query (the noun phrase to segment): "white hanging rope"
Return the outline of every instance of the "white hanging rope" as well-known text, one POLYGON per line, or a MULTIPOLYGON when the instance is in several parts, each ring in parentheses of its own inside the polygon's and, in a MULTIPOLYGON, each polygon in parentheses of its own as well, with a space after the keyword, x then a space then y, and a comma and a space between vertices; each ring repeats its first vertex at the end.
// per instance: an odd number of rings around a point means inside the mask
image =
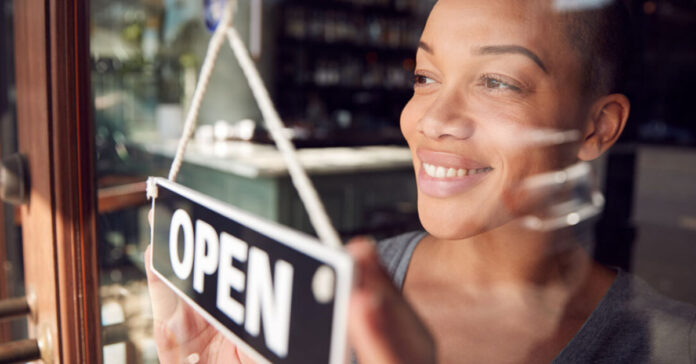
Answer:
POLYGON ((247 80, 260 109, 270 133, 281 153, 295 187, 301 199, 307 210, 310 220, 320 239, 324 243, 337 248, 341 246, 341 242, 311 182, 299 161, 294 146, 283 132, 283 124, 257 70, 235 28, 231 26, 227 31, 227 36, 230 44, 247 80))
POLYGON ((263 82, 246 48, 232 24, 233 10, 236 5, 236 0, 229 0, 222 18, 211 38, 206 56, 186 120, 184 130, 169 175, 169 180, 174 181, 180 169, 186 147, 193 133, 204 93, 206 89, 222 43, 225 33, 247 80, 265 121, 267 127, 279 150, 287 167, 292 181, 308 213, 310 220, 320 240, 325 244, 335 248, 341 248, 341 241, 328 216, 311 181, 299 161, 294 146, 283 132, 283 124, 263 82))
POLYGON ((205 93, 220 50, 225 38, 225 30, 232 24, 233 16, 233 10, 236 6, 236 0, 229 0, 225 7, 223 15, 217 27, 210 40, 205 58, 203 62, 200 74, 186 118, 182 134, 177 149, 174 160, 171 166, 168 177, 169 181, 175 181, 181 167, 186 148, 192 136, 196 125, 201 104, 205 93))

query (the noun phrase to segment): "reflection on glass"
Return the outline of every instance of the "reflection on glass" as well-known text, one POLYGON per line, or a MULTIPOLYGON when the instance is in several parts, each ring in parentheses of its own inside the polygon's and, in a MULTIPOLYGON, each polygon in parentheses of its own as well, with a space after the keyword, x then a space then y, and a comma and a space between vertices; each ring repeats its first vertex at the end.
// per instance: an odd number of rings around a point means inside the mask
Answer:
POLYGON ((162 3, 93 1, 91 5, 92 12, 91 43, 92 83, 95 111, 97 163, 97 181, 100 197, 98 226, 101 309, 105 363, 158 363, 157 355, 152 336, 152 315, 144 272, 143 252, 150 239, 147 221, 148 206, 144 196, 144 178, 150 174, 161 174, 167 163, 142 153, 136 144, 141 140, 160 141, 178 137, 183 110, 186 88, 185 77, 194 74, 197 60, 190 48, 190 40, 182 42, 181 37, 195 33, 196 19, 200 13, 199 2, 166 1, 162 3))
MULTIPOLYGON (((148 363, 157 361, 152 335, 152 314, 145 282, 143 253, 149 241, 147 218, 148 205, 145 199, 145 177, 151 175, 165 176, 170 163, 172 152, 181 133, 183 119, 194 90, 210 33, 205 27, 202 1, 115 1, 93 0, 91 4, 91 39, 92 89, 94 97, 95 137, 99 199, 98 237, 104 347, 106 363, 137 362, 148 363)), ((202 130, 215 126, 217 146, 232 150, 255 148, 255 145, 228 145, 226 139, 247 140, 252 139, 260 116, 245 82, 240 82, 240 73, 229 50, 222 50, 198 119, 202 130)), ((270 218, 276 217, 277 204, 267 201, 268 190, 275 185, 272 180, 258 182, 254 179, 255 173, 245 175, 243 168, 232 169, 233 174, 218 171, 226 165, 225 155, 211 158, 213 144, 203 137, 198 149, 201 160, 217 162, 219 166, 186 166, 180 180, 221 199, 242 198, 237 202, 247 209, 270 218), (258 188, 257 192, 250 194, 248 188, 258 188), (235 184, 234 178, 243 182, 235 184)), ((240 2, 235 24, 244 39, 249 39, 249 2, 240 2)), ((259 62, 263 77, 269 77, 269 56, 259 62)), ((268 21, 263 31, 272 30, 273 22, 268 21)), ((265 14, 272 10, 272 6, 264 7, 265 14)), ((266 46, 262 45, 260 52, 266 52, 266 46)))
MULTIPOLYGON (((460 266, 491 268, 503 276, 532 255, 520 248, 524 239, 556 241, 541 257, 584 257, 575 277, 595 284, 592 299, 598 303, 603 289, 610 292, 612 272, 595 267, 591 258, 621 269, 618 282, 632 282, 625 270, 643 275, 662 292, 685 301, 696 302, 696 292, 689 280, 692 275, 696 219, 692 149, 673 149, 636 143, 665 142, 694 147, 695 128, 686 123, 689 108, 672 87, 682 87, 676 72, 645 76, 633 68, 627 70, 631 115, 623 141, 592 164, 584 163, 602 153, 591 152, 579 159, 579 147, 589 135, 575 125, 582 92, 606 87, 604 79, 575 94, 569 91, 583 77, 610 77, 613 68, 599 58, 573 58, 575 48, 535 53, 517 46, 468 44, 461 49, 444 42, 464 17, 420 39, 421 28, 414 20, 425 2, 405 0, 337 0, 332 2, 288 1, 264 2, 265 10, 277 15, 278 24, 264 23, 264 45, 259 65, 289 126, 286 131, 298 145, 319 147, 403 142, 401 131, 412 149, 382 146, 300 151, 301 160, 315 177, 322 197, 343 238, 365 233, 387 236, 417 228, 416 212, 431 235, 456 237, 504 231, 502 235, 489 234, 481 241, 499 248, 498 254, 477 260, 464 255, 460 266), (444 75, 456 75, 467 92, 454 92, 444 75), (488 189, 466 196, 484 177, 497 183, 480 184, 488 189), (567 65, 577 61, 590 69, 583 73, 567 65), (649 85, 635 85, 641 77, 654 78, 649 85), (412 158, 416 159, 417 186, 414 181, 412 158), (558 74, 555 66, 575 71, 558 74), (415 69, 415 88, 411 90, 411 73, 415 69), (421 39, 418 58, 412 54, 421 39), (476 182, 450 183, 457 178, 476 182)), ((152 312, 144 274, 143 252, 149 240, 143 179, 148 175, 165 175, 194 89, 208 37, 200 1, 92 1, 92 58, 100 205, 99 230, 103 335, 106 362, 157 362, 156 346, 151 336, 152 312)), ((180 182, 256 214, 312 233, 300 204, 294 203, 282 163, 264 135, 260 115, 230 54, 223 50, 210 86, 180 182)), ((631 7, 641 24, 671 24, 674 34, 693 28, 694 16, 677 19, 673 2, 633 1, 631 7)), ((514 317, 510 303, 541 295, 538 287, 531 284, 516 292, 506 285, 483 299, 482 316, 514 317)), ((535 321, 509 321, 527 337, 554 335, 552 323, 564 314, 557 305, 550 309, 540 304, 534 307, 535 321)), ((672 57, 663 57, 652 32, 639 37, 646 47, 638 61, 651 68, 691 58, 696 50, 685 46, 672 57)), ((562 18, 603 9, 609 1, 549 1, 562 18)), ((574 46, 595 52, 601 38, 586 40, 591 29, 580 29, 574 46)), ((534 32, 546 17, 519 28, 518 36, 534 32)), ((235 22, 244 37, 250 26, 244 16, 235 22)), ((552 290, 543 291, 558 302, 572 299, 552 290)), ((416 245, 425 234, 415 234, 400 243, 416 245)), ((621 100, 608 104, 607 114, 627 105, 621 100)), ((634 320, 640 334, 652 327, 634 320)), ((445 13, 429 29, 448 23, 445 13)), ((445 259, 420 271, 435 270, 445 259)), ((440 6, 451 6, 455 1, 442 1, 440 6)), ((238 14, 249 12, 242 4, 238 14)), ((468 28, 463 34, 480 34, 468 28)))

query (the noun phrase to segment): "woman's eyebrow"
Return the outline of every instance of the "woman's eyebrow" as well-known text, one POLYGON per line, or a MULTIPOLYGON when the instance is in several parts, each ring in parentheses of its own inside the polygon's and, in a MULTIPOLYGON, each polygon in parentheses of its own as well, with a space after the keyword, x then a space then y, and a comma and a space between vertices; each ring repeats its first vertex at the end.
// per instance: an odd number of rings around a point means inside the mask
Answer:
POLYGON ((434 54, 434 52, 432 48, 427 43, 423 41, 419 41, 418 48, 422 49, 427 52, 431 54, 434 54))
POLYGON ((538 56, 530 50, 524 47, 516 45, 497 45, 493 46, 487 46, 476 48, 474 49, 474 53, 478 55, 497 54, 505 54, 507 53, 524 55, 532 60, 546 73, 548 73, 547 68, 538 56))

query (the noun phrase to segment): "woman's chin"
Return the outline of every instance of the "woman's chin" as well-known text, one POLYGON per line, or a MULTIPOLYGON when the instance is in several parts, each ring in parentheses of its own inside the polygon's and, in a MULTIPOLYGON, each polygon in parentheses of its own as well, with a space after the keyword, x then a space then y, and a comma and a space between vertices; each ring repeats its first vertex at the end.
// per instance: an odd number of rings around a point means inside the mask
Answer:
POLYGON ((444 216, 439 217, 431 216, 426 216, 420 215, 420 221, 425 230, 432 236, 440 240, 461 240, 469 238, 479 234, 485 231, 481 226, 477 226, 477 224, 471 223, 458 222, 444 216))
POLYGON ((489 232, 509 223, 513 220, 510 216, 502 211, 495 213, 484 208, 481 208, 464 212, 460 209, 454 210, 446 208, 449 206, 440 206, 436 208, 425 203, 420 200, 418 206, 420 222, 424 229, 432 236, 438 239, 445 240, 464 240, 482 234, 489 232))

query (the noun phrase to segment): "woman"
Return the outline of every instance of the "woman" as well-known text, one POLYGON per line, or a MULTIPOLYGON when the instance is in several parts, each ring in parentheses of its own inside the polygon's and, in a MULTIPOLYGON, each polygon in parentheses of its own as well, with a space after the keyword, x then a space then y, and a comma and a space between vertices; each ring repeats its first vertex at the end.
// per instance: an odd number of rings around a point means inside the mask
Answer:
MULTIPOLYGON (((412 152, 418 187, 418 213, 426 232, 403 235, 379 244, 379 252, 367 241, 356 241, 348 247, 358 263, 360 279, 352 297, 349 336, 360 363, 582 363, 586 362, 627 363, 655 362, 688 363, 696 360, 695 309, 660 297, 628 274, 598 265, 585 250, 574 228, 544 229, 540 223, 556 216, 559 201, 572 200, 572 192, 551 184, 529 184, 537 177, 600 157, 619 137, 629 116, 630 101, 616 90, 622 65, 621 14, 617 6, 591 2, 600 8, 576 11, 566 6, 585 2, 541 0, 440 0, 431 12, 417 52, 414 94, 401 115, 401 128, 412 152), (379 259, 386 264, 392 279, 380 268, 379 259)), ((177 304, 174 295, 150 274, 150 284, 155 316, 155 333, 162 362, 176 362, 194 352, 202 362, 250 361, 183 304, 177 304)))

